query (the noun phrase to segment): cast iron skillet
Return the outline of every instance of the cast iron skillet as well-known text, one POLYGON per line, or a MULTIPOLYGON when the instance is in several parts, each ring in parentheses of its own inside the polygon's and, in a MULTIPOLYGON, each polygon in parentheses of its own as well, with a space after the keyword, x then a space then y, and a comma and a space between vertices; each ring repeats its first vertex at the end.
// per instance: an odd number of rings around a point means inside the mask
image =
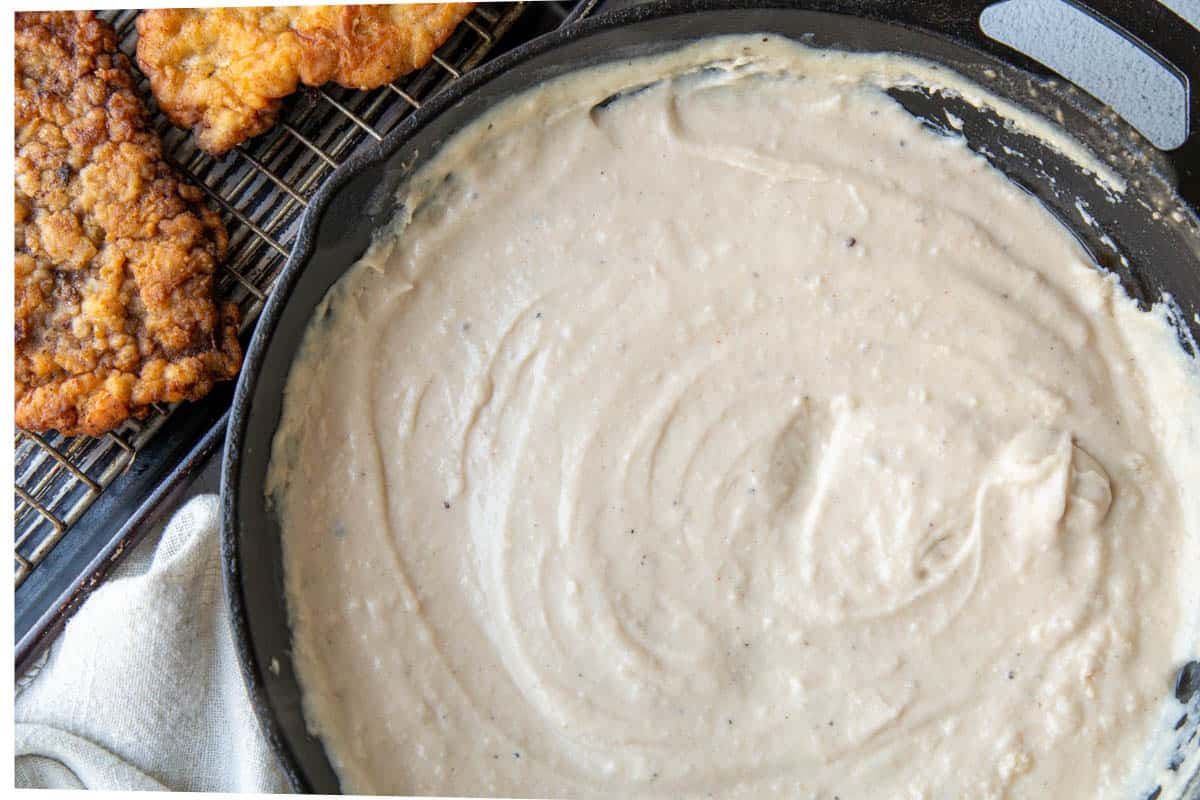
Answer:
MULTIPOLYGON (((1058 107, 1065 127, 1130 180, 1128 196, 1118 202, 1072 162, 961 101, 913 90, 891 92, 896 99, 934 127, 944 123, 946 109, 964 120, 962 132, 968 142, 1062 219, 1103 266, 1117 273, 1133 297, 1150 304, 1168 290, 1182 309, 1181 346, 1200 336, 1200 229, 1193 209, 1200 194, 1200 136, 1170 154, 1161 153, 1098 102, 1066 84, 1047 85, 1042 67, 978 35, 976 19, 986 2, 907 3, 824 0, 788 7, 695 0, 665 0, 583 21, 533 41, 472 72, 418 110, 372 151, 341 166, 313 199, 294 250, 263 313, 246 356, 231 415, 222 476, 223 515, 222 554, 226 587, 243 674, 261 726, 296 791, 335 793, 340 786, 319 741, 306 732, 290 651, 278 523, 264 500, 264 479, 288 370, 311 313, 325 292, 366 249, 371 233, 392 218, 399 185, 448 138, 494 104, 557 75, 605 62, 662 52, 710 35, 765 32, 788 36, 814 46, 860 51, 896 51, 944 64, 1019 104, 1050 116, 1058 107), (1086 208, 1096 224, 1083 224, 1076 203, 1086 208)), ((1093 2, 1189 75, 1200 76, 1200 56, 1195 37, 1175 35, 1183 24, 1155 3, 1139 4, 1134 15, 1120 0, 1093 2)), ((1182 665, 1176 692, 1182 717, 1175 731, 1181 754, 1196 747, 1197 712, 1192 701, 1200 682, 1200 665, 1182 665)), ((1200 119, 1200 107, 1193 96, 1191 120, 1200 119)))

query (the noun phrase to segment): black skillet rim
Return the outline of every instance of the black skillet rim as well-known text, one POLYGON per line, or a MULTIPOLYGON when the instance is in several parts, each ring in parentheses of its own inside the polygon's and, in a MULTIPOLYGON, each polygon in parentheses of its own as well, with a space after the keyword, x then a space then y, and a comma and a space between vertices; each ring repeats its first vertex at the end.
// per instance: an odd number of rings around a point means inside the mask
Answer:
POLYGON ((648 20, 708 11, 767 10, 791 9, 858 17, 941 37, 980 56, 983 61, 995 61, 1038 77, 1049 75, 1040 65, 1006 48, 995 46, 961 29, 960 20, 944 20, 936 26, 907 13, 896 13, 895 2, 871 3, 864 0, 816 0, 809 2, 734 0, 656 0, 650 3, 581 20, 525 43, 470 72, 425 103, 371 149, 354 155, 339 167, 314 195, 306 212, 290 256, 261 315, 248 348, 231 407, 221 470, 221 561, 224 590, 231 616, 234 644, 247 693, 262 732, 294 791, 313 792, 277 719, 264 685, 264 668, 255 657, 243 593, 238 542, 238 498, 242 464, 240 456, 246 438, 249 408, 269 343, 306 263, 314 256, 317 230, 333 200, 354 177, 373 165, 382 164, 392 157, 408 140, 459 101, 508 70, 563 45, 600 32, 648 20))

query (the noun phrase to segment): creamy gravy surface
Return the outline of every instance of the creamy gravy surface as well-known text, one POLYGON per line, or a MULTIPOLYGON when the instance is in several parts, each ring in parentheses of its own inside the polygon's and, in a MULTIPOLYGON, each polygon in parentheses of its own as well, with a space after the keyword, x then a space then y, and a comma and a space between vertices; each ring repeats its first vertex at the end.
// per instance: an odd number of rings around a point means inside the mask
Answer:
POLYGON ((411 183, 403 219, 325 299, 291 373, 269 479, 284 534, 287 593, 306 711, 348 790, 365 793, 591 797, 1126 798, 1143 786, 1143 765, 1165 766, 1151 743, 1180 713, 1167 702, 1175 672, 1195 650, 1187 573, 1196 574, 1197 500, 1182 489, 1197 474, 1198 385, 1162 317, 1139 312, 1056 221, 960 141, 928 132, 879 88, 924 67, 897 59, 816 52, 756 36, 580 74, 503 105, 458 137, 411 183))

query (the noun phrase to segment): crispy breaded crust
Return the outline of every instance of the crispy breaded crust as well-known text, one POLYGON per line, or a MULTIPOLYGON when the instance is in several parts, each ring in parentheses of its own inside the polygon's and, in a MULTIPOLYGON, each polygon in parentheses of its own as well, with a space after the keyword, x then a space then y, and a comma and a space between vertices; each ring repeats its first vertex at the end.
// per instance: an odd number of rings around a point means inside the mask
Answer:
POLYGON ((199 147, 216 156, 274 126, 283 99, 301 85, 318 86, 332 81, 352 89, 373 89, 427 64, 435 51, 474 7, 472 3, 355 6, 181 9, 156 9, 143 12, 138 19, 138 64, 149 80, 160 109, 178 126, 192 129, 199 147))
POLYGON ((130 417, 145 417, 151 403, 200 399, 218 381, 235 377, 240 363, 237 308, 214 302, 214 273, 227 245, 226 231, 197 188, 184 182, 162 158, 160 142, 138 95, 128 59, 118 52, 114 30, 90 12, 17 13, 15 25, 15 369, 16 425, 29 430, 100 436, 130 417))

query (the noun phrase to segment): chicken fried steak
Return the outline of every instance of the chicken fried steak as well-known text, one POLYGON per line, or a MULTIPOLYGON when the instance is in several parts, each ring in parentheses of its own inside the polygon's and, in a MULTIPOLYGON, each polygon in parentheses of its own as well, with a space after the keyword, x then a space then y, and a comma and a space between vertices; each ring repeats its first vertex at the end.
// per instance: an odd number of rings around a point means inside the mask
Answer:
POLYGON ((88 11, 16 14, 15 31, 15 379, 16 425, 27 430, 100 435, 131 417, 145 417, 153 403, 200 399, 218 382, 236 376, 240 361, 237 308, 215 302, 215 271, 228 243, 220 218, 204 203, 201 191, 188 183, 163 159, 160 140, 138 95, 128 59, 118 51, 114 29, 88 11))
POLYGON ((199 147, 214 155, 223 154, 238 143, 269 130, 276 122, 284 97, 296 91, 299 85, 317 86, 330 82, 361 90, 376 88, 429 63, 435 51, 474 7, 469 3, 245 8, 153 9, 138 17, 138 64, 149 79, 159 107, 176 125, 192 129, 199 147))

